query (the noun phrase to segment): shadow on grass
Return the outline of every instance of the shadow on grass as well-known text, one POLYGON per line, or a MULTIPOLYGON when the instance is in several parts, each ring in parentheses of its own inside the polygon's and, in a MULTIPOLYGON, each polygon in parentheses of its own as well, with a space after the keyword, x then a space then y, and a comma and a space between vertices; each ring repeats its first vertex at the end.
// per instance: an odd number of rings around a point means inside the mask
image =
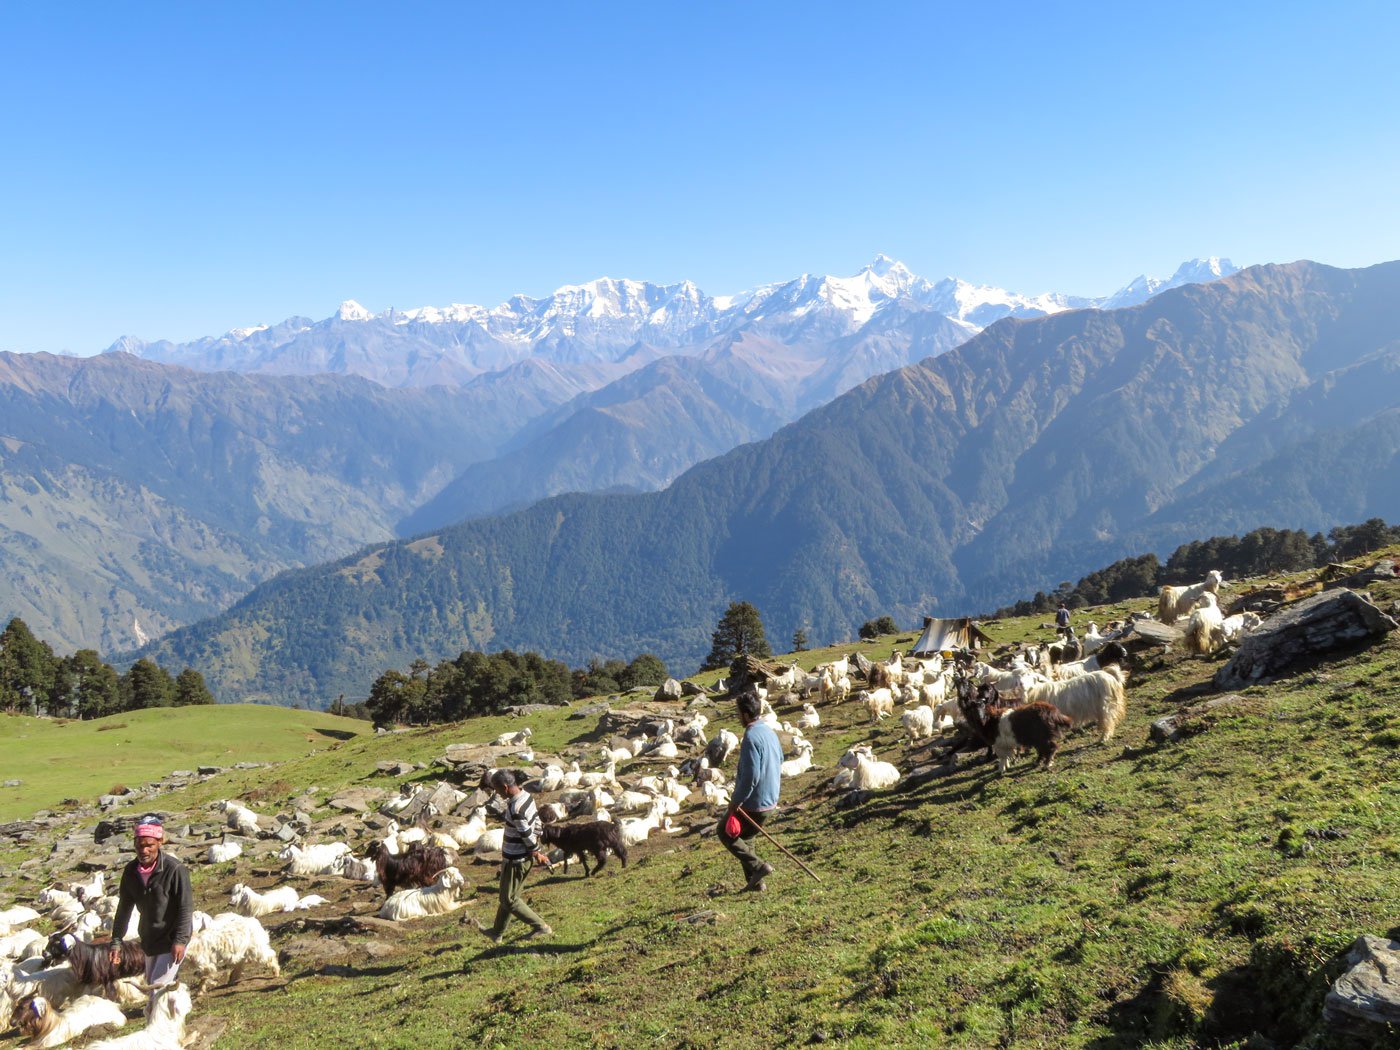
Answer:
POLYGON ((324 728, 318 728, 313 731, 320 735, 334 739, 344 741, 356 738, 357 734, 350 731, 324 728))

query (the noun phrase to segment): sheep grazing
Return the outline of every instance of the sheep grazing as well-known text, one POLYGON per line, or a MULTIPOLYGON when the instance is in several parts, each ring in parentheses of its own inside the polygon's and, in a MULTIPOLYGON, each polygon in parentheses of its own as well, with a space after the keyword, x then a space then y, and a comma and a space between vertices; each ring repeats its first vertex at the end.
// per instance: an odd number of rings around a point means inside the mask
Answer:
POLYGON ((350 853, 350 847, 342 842, 302 846, 290 844, 277 854, 279 859, 287 862, 284 872, 289 875, 310 876, 335 874, 338 870, 340 858, 350 853))
POLYGON ((72 969, 76 982, 85 987, 102 987, 110 997, 113 984, 119 979, 144 975, 146 957, 138 942, 123 941, 112 944, 92 944, 81 941, 71 933, 56 933, 49 938, 42 955, 43 965, 51 967, 66 961, 72 969), (120 951, 117 965, 111 964, 110 953, 115 946, 120 951))
POLYGON ((102 1040, 88 1044, 85 1050, 180 1050, 184 1047, 186 1018, 192 1009, 191 995, 185 985, 181 983, 159 987, 153 992, 146 1027, 140 1031, 112 1039, 102 1040))
MULTIPOLYGON (((391 855, 378 843, 372 843, 366 855, 375 862, 379 883, 384 889, 386 897, 392 897, 398 887, 420 888, 428 886, 443 871, 449 867, 445 852, 437 847, 416 845, 400 856, 391 855)), ((484 834, 478 844, 485 839, 484 834)))
POLYGON ((1073 725, 1071 718, 1047 703, 1033 702, 1009 709, 996 705, 997 695, 994 689, 987 686, 975 687, 969 678, 959 683, 957 692, 964 720, 972 730, 990 749, 997 762, 999 772, 1005 773, 1015 755, 1022 750, 1035 749, 1038 763, 1050 770, 1061 740, 1073 725))
POLYGON ((595 859, 595 870, 602 870, 609 853, 615 854, 625 868, 628 861, 627 849, 618 826, 611 822, 593 821, 588 823, 566 824, 551 824, 544 827, 541 833, 541 842, 556 846, 564 852, 564 870, 567 875, 570 855, 577 857, 583 865, 585 878, 591 875, 586 856, 591 852, 595 859))
POLYGON ((465 886, 465 879, 456 867, 448 867, 441 871, 430 885, 401 890, 389 897, 378 913, 380 918, 396 921, 429 916, 446 914, 461 906, 463 902, 457 899, 459 891, 465 886))
POLYGON ((1188 614, 1202 596, 1207 593, 1218 595, 1219 589, 1223 584, 1223 575, 1217 570, 1212 570, 1204 581, 1185 587, 1164 586, 1159 593, 1158 619, 1165 624, 1174 624, 1179 618, 1188 614))
POLYGON ((872 749, 867 745, 858 745, 848 750, 838 761, 838 765, 851 770, 849 787, 859 790, 882 790, 893 786, 898 783, 901 775, 897 767, 892 764, 875 758, 872 749))
POLYGON ((236 912, 246 916, 259 917, 264 915, 304 910, 326 903, 325 899, 317 895, 300 896, 294 886, 280 886, 261 893, 239 882, 232 888, 229 902, 236 912))
POLYGON ((495 746, 525 746, 533 735, 533 730, 527 727, 517 732, 502 733, 495 741, 495 746))
POLYGON ((113 1001, 99 996, 85 995, 69 1003, 59 1012, 42 996, 35 996, 21 1003, 16 1012, 16 1022, 24 1035, 30 1040, 25 1046, 33 1048, 48 1048, 57 1047, 78 1038, 91 1029, 100 1026, 125 1026, 126 1018, 120 1007, 113 1001))
POLYGON ((207 861, 211 864, 229 862, 242 854, 242 846, 236 843, 217 843, 210 846, 207 852, 207 861))
POLYGON ((1027 699, 1032 703, 1047 703, 1068 717, 1074 726, 1092 723, 1100 727, 1103 742, 1107 742, 1126 713, 1126 694, 1124 689, 1121 669, 1115 666, 1109 670, 1092 671, 1084 675, 1059 682, 1047 683, 1032 689, 1027 699))
POLYGON ((1219 608, 1216 594, 1207 592, 1201 595, 1197 605, 1191 612, 1185 631, 1184 644, 1188 652, 1206 656, 1225 643, 1224 618, 1219 608))
POLYGON ((280 967, 276 952, 272 949, 267 931, 256 918, 226 912, 214 917, 202 916, 203 920, 193 933, 181 966, 181 975, 190 977, 194 986, 201 991, 220 983, 236 983, 248 976, 251 969, 272 977, 280 977, 280 967))
POLYGON ((872 723, 877 723, 881 719, 893 714, 894 704, 893 692, 887 687, 870 690, 862 690, 856 694, 855 699, 866 706, 870 713, 872 723))

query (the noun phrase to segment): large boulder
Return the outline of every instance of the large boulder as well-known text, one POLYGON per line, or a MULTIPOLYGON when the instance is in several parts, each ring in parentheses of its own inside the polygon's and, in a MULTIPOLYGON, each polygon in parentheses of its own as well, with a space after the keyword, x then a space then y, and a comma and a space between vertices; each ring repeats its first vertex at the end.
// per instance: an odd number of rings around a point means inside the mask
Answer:
POLYGON ((681 682, 673 678, 668 678, 657 689, 653 697, 655 702, 679 701, 683 695, 681 682))
POLYGON ((1322 592, 1281 610, 1243 638, 1239 650, 1231 660, 1216 673, 1214 681, 1217 688, 1233 690, 1270 681, 1297 664, 1396 630, 1400 623, 1377 608, 1365 594, 1346 589, 1322 592))
MULTIPOLYGON (((1400 941, 1364 934, 1355 943, 1348 958, 1349 969, 1335 983, 1325 999, 1323 1017, 1328 1026, 1355 1035, 1373 1035, 1380 1039, 1400 1026, 1400 941)), ((1391 1045, 1378 1042, 1373 1045, 1391 1045)))

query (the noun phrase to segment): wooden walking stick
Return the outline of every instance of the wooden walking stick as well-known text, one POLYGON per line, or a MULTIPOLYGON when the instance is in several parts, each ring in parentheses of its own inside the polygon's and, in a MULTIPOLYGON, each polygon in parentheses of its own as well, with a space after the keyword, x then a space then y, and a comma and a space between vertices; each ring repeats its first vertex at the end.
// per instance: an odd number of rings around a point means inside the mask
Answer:
POLYGON ((816 881, 821 884, 821 878, 803 862, 769 834, 764 828, 749 815, 742 806, 737 806, 735 811, 741 815, 770 842, 816 881))

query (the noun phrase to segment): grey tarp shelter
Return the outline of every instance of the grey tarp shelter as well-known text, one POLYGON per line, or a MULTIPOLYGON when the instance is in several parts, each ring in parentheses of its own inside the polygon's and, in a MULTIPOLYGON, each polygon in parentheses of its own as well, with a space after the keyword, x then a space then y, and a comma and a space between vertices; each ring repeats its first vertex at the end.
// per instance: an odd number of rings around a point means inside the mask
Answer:
POLYGON ((909 653, 916 656, 956 649, 978 649, 992 641, 970 618, 942 619, 925 616, 923 633, 909 653))

